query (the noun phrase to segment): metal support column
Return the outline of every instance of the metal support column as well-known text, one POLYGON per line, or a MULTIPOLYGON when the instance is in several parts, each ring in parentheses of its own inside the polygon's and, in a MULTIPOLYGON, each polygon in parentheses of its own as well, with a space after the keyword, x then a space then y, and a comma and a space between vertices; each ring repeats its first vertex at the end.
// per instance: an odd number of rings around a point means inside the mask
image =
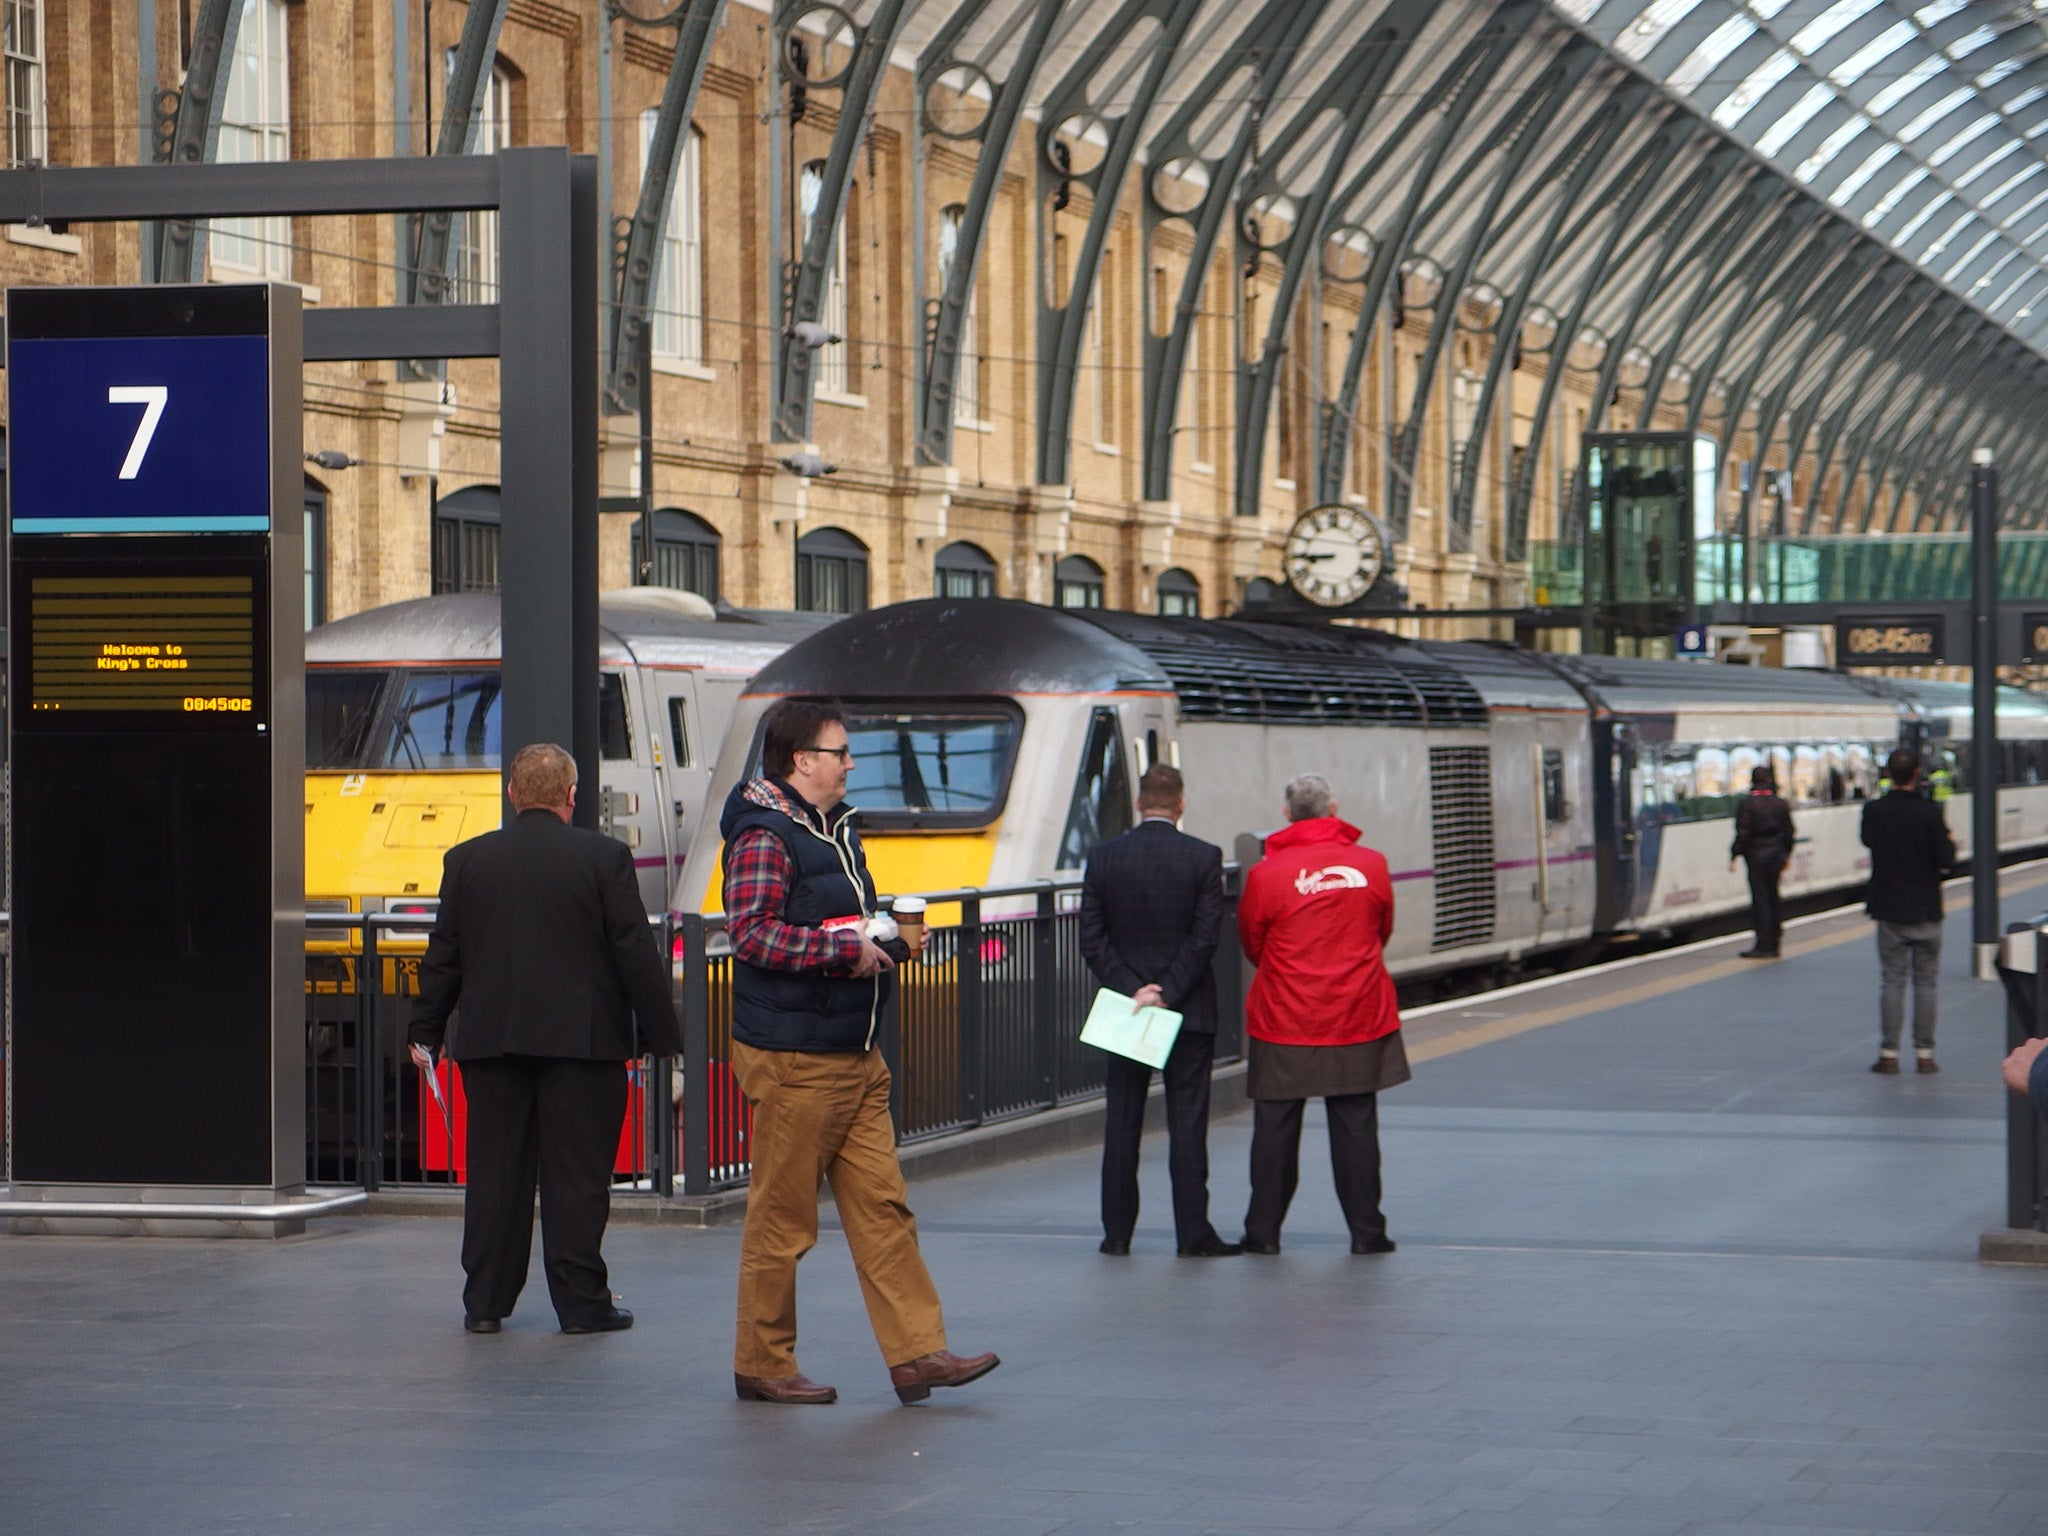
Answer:
MULTIPOLYGON (((184 83, 174 94, 177 102, 167 158, 172 164, 207 163, 215 159, 226 90, 226 76, 235 55, 244 0, 202 0, 194 22, 184 83)), ((187 283, 204 280, 206 227, 202 220, 171 220, 158 227, 154 266, 154 280, 169 283, 187 283)), ((154 124, 157 114, 154 102, 146 121, 154 124)))
POLYGON ((1973 974, 1979 979, 1996 979, 1995 963, 1999 930, 1996 681, 1998 572, 1996 539, 1998 474, 1989 449, 1977 449, 1973 456, 1971 508, 1972 583, 1971 587, 1972 801, 1972 900, 1973 974))

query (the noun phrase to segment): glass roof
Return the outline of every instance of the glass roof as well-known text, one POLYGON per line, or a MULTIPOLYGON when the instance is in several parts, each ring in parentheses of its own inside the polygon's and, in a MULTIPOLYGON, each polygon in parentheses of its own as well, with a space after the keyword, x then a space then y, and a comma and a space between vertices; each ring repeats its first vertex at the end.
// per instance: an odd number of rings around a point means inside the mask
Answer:
POLYGON ((1552 5, 1893 249, 2038 349, 2048 342, 2048 164, 2048 0, 1602 0, 1552 0, 1552 5))

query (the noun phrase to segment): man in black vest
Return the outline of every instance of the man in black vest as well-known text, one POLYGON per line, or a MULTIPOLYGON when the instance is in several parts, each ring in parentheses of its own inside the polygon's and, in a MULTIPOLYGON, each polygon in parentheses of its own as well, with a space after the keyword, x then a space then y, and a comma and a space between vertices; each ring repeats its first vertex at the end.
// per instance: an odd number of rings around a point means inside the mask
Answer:
POLYGON ((445 854, 438 915, 419 974, 420 992, 408 1031, 413 1059, 425 1071, 442 1048, 461 1066, 469 1106, 467 1182, 463 1242, 465 1325, 472 1333, 497 1333, 527 1280, 536 1186, 539 1193, 547 1283, 563 1333, 586 1334, 630 1328, 633 1315, 615 1306, 600 1248, 609 1212, 609 1184, 628 1093, 624 1063, 643 1054, 676 1055, 682 1049, 667 969, 650 929, 628 849, 610 837, 570 826, 577 768, 566 750, 534 743, 513 756, 506 787, 515 815, 509 826, 456 845, 445 854), (447 1024, 459 1001, 462 1013, 449 1042, 447 1024))
MULTIPOLYGON (((1081 953, 1102 986, 1182 1014, 1182 1025, 1163 1069, 1177 1251, 1184 1257, 1222 1257, 1242 1253, 1240 1246, 1223 1240, 1209 1221, 1206 1140, 1217 1017, 1212 961, 1220 938, 1223 905, 1221 850, 1176 828, 1184 810, 1184 782, 1177 768, 1156 763, 1142 776, 1137 802, 1139 827, 1095 847, 1087 859, 1079 921, 1081 953)), ((1139 1209, 1138 1156, 1152 1072, 1145 1064, 1111 1053, 1106 1060, 1105 1138, 1101 1180, 1102 1253, 1127 1256, 1139 1209)))
POLYGON ((1916 753, 1901 747, 1886 762, 1890 791, 1863 806, 1860 840, 1870 849, 1871 866, 1866 911, 1876 921, 1881 974, 1880 1012, 1881 1048, 1870 1070, 1883 1075, 1897 1075, 1909 968, 1913 987, 1913 1029, 1918 1073, 1936 1073, 1934 1041, 1938 1002, 1938 975, 1943 923, 1942 879, 1956 862, 1956 851, 1939 803, 1918 793, 1921 764, 1916 753))
POLYGON ((740 1399, 795 1404, 833 1403, 837 1390, 802 1377, 795 1362, 797 1265, 816 1243, 818 1185, 829 1179, 877 1340, 901 1402, 923 1401, 934 1387, 964 1385, 1000 1364, 994 1353, 964 1358, 949 1352, 938 1296, 922 1259, 896 1152, 888 1069, 875 1042, 893 966, 909 949, 892 938, 893 956, 866 933, 877 899, 845 795, 853 760, 842 715, 830 706, 786 699, 769 710, 763 724, 762 776, 736 785, 721 814, 727 930, 733 954, 733 1070, 753 1109, 749 1196, 741 1249, 734 1382, 740 1399))

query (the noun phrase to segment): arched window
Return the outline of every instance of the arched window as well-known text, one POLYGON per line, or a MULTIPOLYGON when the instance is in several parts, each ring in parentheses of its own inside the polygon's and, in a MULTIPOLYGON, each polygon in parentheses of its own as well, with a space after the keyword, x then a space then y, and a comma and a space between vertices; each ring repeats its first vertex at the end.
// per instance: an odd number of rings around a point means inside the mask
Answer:
MULTIPOLYGON (((473 211, 456 215, 448 265, 451 302, 490 303, 497 302, 499 274, 499 215, 494 211, 473 211)), ((510 70, 500 61, 494 64, 484 88, 474 128, 473 153, 489 155, 512 144, 512 83, 510 70)), ((448 69, 454 68, 456 49, 447 50, 448 69)))
POLYGON ((1160 616, 1200 617, 1200 586, 1196 578, 1185 569, 1173 568, 1162 573, 1155 584, 1157 611, 1160 616))
POLYGON ((498 591, 501 538, 500 490, 495 485, 466 487, 441 498, 435 506, 433 533, 433 592, 498 591))
POLYGON ((1101 567, 1084 556, 1067 556, 1058 561, 1055 572, 1055 606, 1064 609, 1101 609, 1104 605, 1105 580, 1101 567))
MULTIPOLYGON (((243 0, 235 52, 226 81, 216 158, 223 163, 276 162, 290 160, 287 13, 285 0, 243 0)), ((214 221, 208 248, 211 264, 264 277, 292 277, 291 221, 288 215, 214 221)), ((15 33, 10 5, 8 35, 15 33)))
POLYGON ((864 543, 842 530, 824 527, 801 536, 797 548, 797 606, 800 611, 848 614, 863 612, 868 608, 868 552, 864 543))
MULTIPOLYGON (((650 297, 653 353, 657 358, 699 365, 703 358, 702 253, 702 133, 692 126, 684 129, 677 147, 670 196, 650 297)), ((644 173, 658 112, 649 108, 640 117, 640 148, 644 173)))
POLYGON ((304 482, 303 532, 304 592, 304 625, 309 629, 324 622, 327 616, 326 565, 328 492, 308 475, 304 482))
POLYGON ((1254 577, 1247 582, 1244 593, 1243 604, 1246 609, 1272 605, 1279 600, 1280 589, 1277 583, 1266 577, 1254 577))
POLYGON ((719 595, 721 535, 704 520, 684 510, 669 508, 653 512, 653 563, 647 577, 647 584, 691 591, 715 603, 719 595))
POLYGON ((943 547, 935 557, 934 595, 943 598, 986 598, 996 596, 997 567, 994 560, 978 546, 965 542, 956 542, 943 547))

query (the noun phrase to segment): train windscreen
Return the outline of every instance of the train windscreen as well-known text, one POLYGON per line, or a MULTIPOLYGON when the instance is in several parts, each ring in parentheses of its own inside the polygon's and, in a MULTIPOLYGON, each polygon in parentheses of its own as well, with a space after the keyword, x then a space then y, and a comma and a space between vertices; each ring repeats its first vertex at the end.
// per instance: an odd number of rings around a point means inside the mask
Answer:
POLYGON ((1006 709, 899 713, 849 712, 846 724, 854 761, 847 792, 868 826, 908 825, 966 827, 986 825, 999 815, 1006 796, 1023 722, 1006 709))
MULTIPOLYGON (((306 765, 309 770, 413 770, 498 771, 501 765, 502 694, 497 670, 397 670, 362 667, 310 667, 306 675, 306 765)), ((607 760, 625 760, 633 755, 623 678, 616 672, 604 672, 599 679, 600 756, 607 760)))
POLYGON ((370 741, 378 703, 390 675, 385 669, 353 669, 341 670, 308 670, 306 675, 305 764, 308 770, 360 768, 370 741))

